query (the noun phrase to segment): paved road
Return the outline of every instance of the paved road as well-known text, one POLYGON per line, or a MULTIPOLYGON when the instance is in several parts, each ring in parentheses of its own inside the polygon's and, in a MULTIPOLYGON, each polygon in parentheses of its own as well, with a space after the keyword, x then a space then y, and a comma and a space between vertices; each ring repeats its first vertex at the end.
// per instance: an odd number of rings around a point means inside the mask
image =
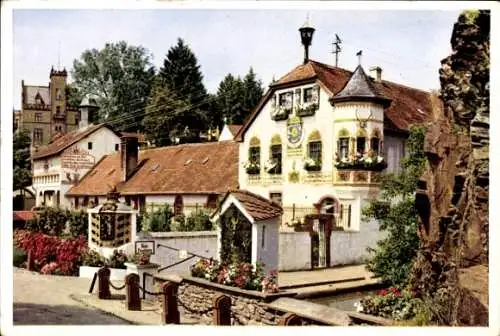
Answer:
POLYGON ((29 272, 23 269, 14 268, 14 298, 13 321, 14 325, 91 325, 129 324, 129 323, 112 315, 100 311, 77 302, 70 298, 70 294, 81 293, 87 293, 90 285, 90 280, 74 277, 52 276, 41 275, 33 272, 29 272))

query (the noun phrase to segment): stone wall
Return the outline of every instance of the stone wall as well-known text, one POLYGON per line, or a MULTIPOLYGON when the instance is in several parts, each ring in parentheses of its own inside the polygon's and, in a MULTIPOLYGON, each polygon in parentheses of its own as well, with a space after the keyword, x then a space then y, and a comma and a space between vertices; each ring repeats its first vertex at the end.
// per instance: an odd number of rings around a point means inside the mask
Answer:
POLYGON ((254 298, 231 294, 223 291, 218 291, 211 289, 201 287, 193 284, 184 283, 179 286, 178 295, 179 309, 186 317, 196 320, 201 324, 209 325, 213 324, 213 314, 212 310, 214 298, 218 295, 225 294, 231 298, 232 305, 231 309, 232 313, 232 325, 275 325, 278 323, 281 313, 276 312, 271 309, 264 306, 262 300, 254 298))

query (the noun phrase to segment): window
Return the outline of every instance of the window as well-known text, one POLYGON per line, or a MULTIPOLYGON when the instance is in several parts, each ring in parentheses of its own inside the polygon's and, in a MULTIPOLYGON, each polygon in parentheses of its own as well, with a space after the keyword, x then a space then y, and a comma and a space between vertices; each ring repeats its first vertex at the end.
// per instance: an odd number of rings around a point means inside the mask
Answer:
POLYGON ((379 153, 379 141, 380 141, 378 137, 372 137, 370 141, 370 147, 374 154, 374 155, 378 155, 379 153))
POLYGON ((313 100, 313 88, 311 87, 312 88, 307 88, 303 90, 303 102, 306 103, 311 103, 313 100))
POLYGON ((270 193, 270 197, 271 201, 272 201, 278 204, 282 205, 282 193, 278 193, 278 192, 276 193, 270 193))
POLYGON ((42 113, 40 112, 35 112, 35 122, 41 122, 42 120, 42 113))
POLYGON ((345 228, 350 228, 351 226, 351 215, 352 205, 350 204, 341 204, 340 207, 340 216, 341 226, 345 228))
POLYGON ((119 149, 119 144, 115 144, 115 151, 118 151, 119 149))
POLYGON ((62 91, 59 87, 57 90, 56 88, 56 100, 62 100, 63 98, 62 91))
POLYGON ((322 153, 322 145, 321 141, 312 141, 308 143, 308 153, 309 157, 315 161, 317 163, 321 163, 322 153))
POLYGON ((93 144, 92 142, 88 142, 88 150, 92 150, 93 144))
POLYGON ((83 206, 86 207, 88 206, 89 200, 88 196, 85 196, 83 200, 83 206))
POLYGON ((43 101, 40 96, 37 95, 36 99, 35 97, 35 103, 38 105, 42 105, 43 103, 43 101))
POLYGON ((43 140, 43 129, 37 128, 36 127, 33 131, 33 140, 36 142, 42 142, 43 140))
POLYGON ((183 214, 183 203, 182 196, 178 195, 177 195, 174 202, 174 216, 178 216, 182 214, 183 214))
POLYGON ((282 107, 287 108, 291 108, 292 106, 293 92, 291 91, 287 92, 286 92, 279 95, 279 106, 282 107))
POLYGON ((77 197, 75 197, 75 204, 74 202, 75 206, 75 209, 78 209, 79 205, 79 198, 77 197))
POLYGON ((217 206, 217 195, 215 194, 209 194, 207 198, 207 202, 206 207, 209 208, 216 208, 217 206))
POLYGON ((56 106, 56 115, 59 115, 60 113, 60 109, 61 111, 60 106, 56 106))
POLYGON ((265 249, 265 239, 266 231, 266 227, 267 226, 263 225, 261 233, 261 248, 265 249))
POLYGON ((249 160, 251 163, 255 163, 259 164, 260 162, 260 147, 250 147, 249 150, 249 160))
POLYGON ((274 167, 270 173, 277 174, 281 174, 282 170, 282 146, 281 144, 271 145, 271 160, 275 162, 276 162, 276 166, 274 167))
POLYGON ((356 142, 356 148, 358 156, 362 156, 365 152, 366 148, 366 138, 364 137, 357 137, 356 142))
POLYGON ((340 159, 348 158, 349 144, 349 138, 340 138, 338 144, 338 150, 340 159))

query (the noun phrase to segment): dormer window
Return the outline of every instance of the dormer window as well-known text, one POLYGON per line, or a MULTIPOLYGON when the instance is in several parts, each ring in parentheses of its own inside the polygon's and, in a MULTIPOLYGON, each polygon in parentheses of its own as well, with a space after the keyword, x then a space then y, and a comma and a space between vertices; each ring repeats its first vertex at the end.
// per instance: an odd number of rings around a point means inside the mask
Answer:
POLYGON ((292 107, 293 91, 287 91, 289 92, 281 93, 279 96, 279 107, 286 108, 290 108, 292 107))
POLYGON ((39 105, 43 105, 44 103, 43 99, 41 97, 40 93, 38 92, 35 97, 35 104, 39 105))
POLYGON ((311 87, 303 90, 303 103, 307 104, 308 103, 312 103, 313 101, 313 88, 311 87))

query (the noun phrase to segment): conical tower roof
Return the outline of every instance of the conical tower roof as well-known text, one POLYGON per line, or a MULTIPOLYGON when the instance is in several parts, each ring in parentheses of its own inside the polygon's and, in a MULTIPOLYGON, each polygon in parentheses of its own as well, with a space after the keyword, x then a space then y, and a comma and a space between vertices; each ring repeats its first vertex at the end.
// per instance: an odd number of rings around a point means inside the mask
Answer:
POLYGON ((360 64, 353 73, 344 87, 338 94, 331 98, 331 102, 352 101, 371 101, 380 103, 385 106, 388 106, 390 103, 390 99, 386 97, 378 91, 374 85, 371 80, 366 74, 360 64))

